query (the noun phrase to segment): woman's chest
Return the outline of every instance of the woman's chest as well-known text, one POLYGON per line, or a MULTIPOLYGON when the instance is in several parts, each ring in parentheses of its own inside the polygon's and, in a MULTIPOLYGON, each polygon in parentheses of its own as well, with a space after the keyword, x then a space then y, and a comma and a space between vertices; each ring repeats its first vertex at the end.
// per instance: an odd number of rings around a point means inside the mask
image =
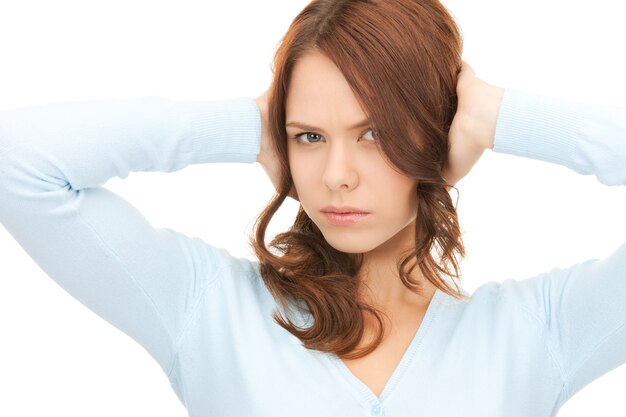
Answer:
POLYGON ((317 415, 346 417, 353 416, 413 416, 438 417, 457 415, 489 417, 502 415, 517 416, 515 410, 529 411, 528 405, 532 404, 533 415, 547 416, 546 409, 554 406, 554 381, 547 363, 541 363, 536 359, 545 357, 545 344, 525 322, 511 318, 499 321, 485 320, 482 325, 475 318, 438 314, 436 309, 410 325, 398 326, 376 350, 362 358, 344 362, 335 356, 306 349, 297 338, 278 326, 269 315, 232 313, 200 315, 182 342, 177 364, 170 380, 192 416, 218 415, 227 416, 251 415, 279 417, 297 415, 304 417, 317 415), (543 370, 537 378, 528 373, 533 370, 543 370))
MULTIPOLYGON (((352 374, 367 386, 378 397, 380 397, 386 385, 398 368, 416 335, 419 328, 423 320, 424 313, 415 315, 411 320, 406 320, 389 325, 387 335, 379 346, 374 351, 363 357, 355 359, 342 359, 342 361, 352 374)), ((366 332, 372 334, 373 330, 366 332)))

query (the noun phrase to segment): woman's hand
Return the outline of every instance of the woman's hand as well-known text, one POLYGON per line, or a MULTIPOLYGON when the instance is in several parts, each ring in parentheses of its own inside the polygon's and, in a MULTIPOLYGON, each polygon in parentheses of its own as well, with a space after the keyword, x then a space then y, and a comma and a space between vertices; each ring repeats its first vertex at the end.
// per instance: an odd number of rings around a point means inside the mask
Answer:
POLYGON ((278 183, 280 179, 280 172, 278 158, 273 148, 269 127, 268 112, 268 91, 265 91, 264 93, 255 99, 261 115, 261 142, 260 151, 257 157, 256 161, 260 163, 262 167, 270 179, 275 189, 278 187, 278 183))
POLYGON ((475 76, 474 70, 464 61, 457 83, 458 107, 450 128, 449 134, 450 148, 448 159, 443 171, 443 175, 449 185, 455 185, 462 178, 467 175, 481 156, 485 149, 493 147, 496 123, 504 92, 503 88, 490 85, 475 76))
MULTIPOLYGON (((256 161, 260 163, 262 167, 270 179, 276 190, 278 189, 280 178, 280 166, 278 156, 275 151, 272 143, 269 126, 268 107, 268 91, 265 91, 264 93, 255 99, 260 111, 262 124, 261 143, 260 151, 257 157, 256 161)), ((296 200, 298 200, 297 194, 294 186, 288 195, 296 200)))

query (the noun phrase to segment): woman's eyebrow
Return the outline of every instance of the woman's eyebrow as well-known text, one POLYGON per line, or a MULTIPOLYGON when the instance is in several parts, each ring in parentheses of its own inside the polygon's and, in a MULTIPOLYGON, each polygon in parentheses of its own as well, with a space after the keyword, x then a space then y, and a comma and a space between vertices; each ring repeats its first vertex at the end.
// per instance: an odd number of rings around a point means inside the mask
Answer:
MULTIPOLYGON (((306 130, 316 131, 324 133, 323 129, 310 125, 303 123, 295 121, 290 122, 286 123, 286 127, 294 127, 306 130)), ((352 130, 370 125, 371 123, 370 119, 368 118, 348 127, 349 130, 352 130)))

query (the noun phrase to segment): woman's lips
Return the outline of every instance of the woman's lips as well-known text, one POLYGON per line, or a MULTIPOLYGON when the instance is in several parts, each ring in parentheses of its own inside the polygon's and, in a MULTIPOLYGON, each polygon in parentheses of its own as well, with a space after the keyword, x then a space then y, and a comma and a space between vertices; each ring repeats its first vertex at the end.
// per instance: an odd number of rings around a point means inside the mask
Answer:
POLYGON ((326 218, 329 223, 333 225, 340 226, 350 225, 360 221, 367 217, 370 213, 360 212, 347 212, 343 213, 331 212, 322 212, 326 218))

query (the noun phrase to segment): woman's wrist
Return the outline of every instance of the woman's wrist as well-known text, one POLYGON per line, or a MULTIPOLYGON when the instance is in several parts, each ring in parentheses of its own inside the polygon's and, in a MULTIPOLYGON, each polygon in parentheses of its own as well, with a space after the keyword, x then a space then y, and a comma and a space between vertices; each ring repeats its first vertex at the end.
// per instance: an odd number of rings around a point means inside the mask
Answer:
POLYGON ((494 145, 496 126, 500 108, 504 94, 504 88, 494 86, 477 79, 481 83, 473 85, 470 90, 465 92, 463 108, 458 116, 459 130, 465 138, 473 143, 475 147, 482 150, 489 149, 493 149, 494 145))
POLYGON ((503 98, 505 89, 503 88, 487 84, 485 84, 484 95, 482 101, 481 123, 483 127, 480 130, 485 133, 477 136, 481 141, 481 145, 486 149, 494 149, 495 133, 500 108, 503 98))
POLYGON ((267 160, 266 156, 268 153, 268 148, 270 147, 269 138, 269 129, 267 117, 268 110, 267 95, 267 91, 260 96, 254 99, 257 105, 259 110, 259 116, 261 120, 261 141, 259 153, 257 156, 257 162, 263 164, 267 160))

